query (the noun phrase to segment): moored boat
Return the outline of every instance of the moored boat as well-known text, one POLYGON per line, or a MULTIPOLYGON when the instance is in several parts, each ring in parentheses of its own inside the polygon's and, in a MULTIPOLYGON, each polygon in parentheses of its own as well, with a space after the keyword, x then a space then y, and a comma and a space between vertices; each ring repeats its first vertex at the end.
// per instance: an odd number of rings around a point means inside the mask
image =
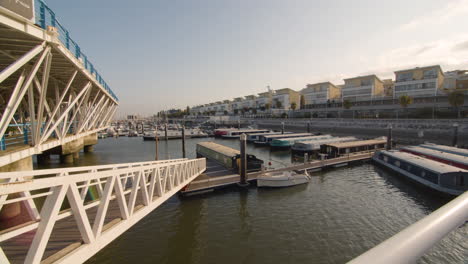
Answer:
POLYGON ((468 157, 468 149, 464 149, 455 147, 448 146, 435 144, 431 143, 425 143, 418 146, 425 148, 436 150, 444 152, 458 155, 468 157))
POLYGON ((468 190, 468 171, 419 156, 405 152, 393 150, 389 151, 382 150, 374 153, 373 160, 379 164, 384 166, 404 176, 409 179, 427 187, 445 194, 455 195, 459 195, 468 190))
POLYGON ((222 138, 239 138, 241 134, 245 134, 247 135, 255 133, 266 133, 271 131, 267 129, 237 129, 235 130, 228 130, 226 134, 222 135, 222 138))
POLYGON ((330 138, 321 140, 310 140, 298 141, 294 143, 290 148, 294 151, 301 152, 306 152, 311 153, 320 150, 320 146, 324 144, 330 143, 347 142, 353 141, 357 141, 357 138, 353 137, 334 137, 330 138))
POLYGON ((284 138, 274 139, 269 143, 270 147, 275 148, 288 148, 292 146, 296 142, 305 140, 314 141, 323 140, 332 138, 332 136, 330 135, 319 135, 317 136, 308 136, 302 137, 284 138))
POLYGON ((446 164, 463 169, 468 170, 468 157, 458 155, 440 151, 432 149, 415 146, 401 147, 401 151, 407 152, 416 155, 433 160, 446 164))
POLYGON ((286 133, 288 134, 270 135, 261 135, 257 141, 254 141, 254 144, 261 145, 269 145, 269 143, 275 139, 288 138, 298 137, 313 136, 313 134, 309 133, 286 133))
POLYGON ((304 173, 299 173, 292 171, 286 171, 282 172, 267 172, 257 178, 257 187, 286 187, 298 185, 307 183, 312 179, 305 170, 304 173))

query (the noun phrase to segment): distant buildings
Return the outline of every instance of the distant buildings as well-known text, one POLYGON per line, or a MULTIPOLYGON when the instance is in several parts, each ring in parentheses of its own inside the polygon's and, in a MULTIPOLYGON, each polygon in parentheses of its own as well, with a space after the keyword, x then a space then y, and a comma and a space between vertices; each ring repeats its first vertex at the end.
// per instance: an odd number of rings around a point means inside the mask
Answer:
POLYGON ((274 94, 272 96, 272 106, 270 106, 274 109, 277 109, 288 110, 293 108, 292 105, 295 105, 294 109, 299 109, 300 103, 300 93, 289 88, 284 88, 282 89, 276 90, 274 94))
POLYGON ((341 101, 341 88, 335 85, 330 82, 320 82, 322 83, 311 84, 307 84, 306 88, 302 89, 300 93, 303 98, 302 103, 305 105, 321 104, 336 100, 337 101, 341 101))
POLYGON ((375 75, 369 75, 365 76, 361 76, 345 79, 344 80, 345 83, 342 89, 342 101, 347 100, 352 102, 357 101, 365 101, 372 100, 375 98, 381 98, 384 94, 384 86, 382 81, 375 75))
POLYGON ((440 66, 436 65, 437 66, 432 66, 396 71, 395 74, 395 86, 393 96, 394 98, 398 98, 402 95, 408 95, 412 97, 422 97, 435 96, 442 93, 442 91, 444 80, 444 74, 440 66))
POLYGON ((468 70, 457 70, 444 73, 439 65, 429 66, 395 71, 395 80, 389 79, 382 80, 375 74, 344 79, 344 85, 335 85, 330 82, 324 82, 309 84, 299 92, 286 88, 240 97, 235 98, 231 101, 228 100, 192 107, 191 114, 198 115, 209 114, 213 115, 260 113, 282 113, 294 109, 307 108, 313 105, 325 105, 329 103, 338 103, 346 100, 354 102, 380 100, 398 98, 403 95, 408 95, 412 97, 423 97, 442 96, 454 91, 468 92, 468 70))

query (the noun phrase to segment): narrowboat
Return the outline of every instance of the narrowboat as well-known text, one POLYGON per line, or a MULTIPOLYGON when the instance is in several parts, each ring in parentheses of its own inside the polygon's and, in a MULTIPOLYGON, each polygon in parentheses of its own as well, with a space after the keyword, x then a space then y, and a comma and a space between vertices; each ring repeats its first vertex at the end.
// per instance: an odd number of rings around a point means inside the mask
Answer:
POLYGON ((300 152, 306 152, 310 153, 319 151, 322 144, 333 143, 342 142, 357 141, 357 138, 353 137, 332 137, 332 138, 321 140, 314 140, 310 141, 310 140, 299 141, 294 143, 291 148, 293 151, 300 152))
POLYGON ((445 164, 419 156, 410 153, 394 150, 387 151, 383 150, 374 153, 373 157, 373 161, 394 171, 414 181, 439 192, 452 195, 459 195, 468 190, 468 171, 460 168, 445 164))
POLYGON ((227 134, 227 132, 231 130, 235 130, 235 128, 218 128, 220 129, 215 129, 214 132, 214 136, 217 137, 222 137, 222 136, 227 134))
POLYGON ((373 151, 381 149, 385 149, 387 141, 386 137, 376 138, 376 139, 356 141, 347 142, 329 143, 321 145, 321 153, 326 154, 328 158, 334 158, 354 153, 373 151))
MULTIPOLYGON (((240 151, 214 142, 201 142, 196 145, 196 149, 197 157, 204 157, 208 159, 213 160, 219 163, 228 169, 238 171, 240 166, 240 151)), ((247 154, 247 171, 257 171, 261 169, 263 161, 250 154, 247 154)))
POLYGON ((439 145, 431 143, 425 143, 418 146, 425 148, 436 150, 444 152, 458 155, 468 157, 468 149, 465 149, 454 147, 442 145, 439 145))
POLYGON ((287 133, 289 134, 270 135, 261 135, 257 141, 254 141, 254 144, 259 145, 269 145, 271 141, 275 140, 273 139, 289 138, 298 137, 313 136, 313 134, 309 133, 287 133))
POLYGON ((241 134, 247 134, 245 135, 256 133, 266 133, 271 131, 267 129, 237 129, 235 130, 228 130, 226 134, 222 135, 222 138, 228 138, 226 139, 235 138, 239 138, 241 134))
MULTIPOLYGON (((268 132, 264 133, 258 133, 248 134, 247 139, 248 142, 252 142, 259 140, 259 137, 265 135, 278 135, 283 133, 280 132, 268 132)), ((285 132, 284 134, 288 134, 292 132, 285 132)))
POLYGON ((296 137, 290 138, 286 138, 274 139, 269 143, 270 147, 275 148, 289 148, 295 143, 299 141, 309 140, 310 141, 316 141, 321 140, 330 139, 333 137, 330 135, 320 135, 316 136, 296 137))
POLYGON ((456 167, 468 170, 468 157, 458 155, 444 152, 427 148, 416 146, 410 146, 408 147, 404 147, 399 150, 406 152, 426 158, 456 167))

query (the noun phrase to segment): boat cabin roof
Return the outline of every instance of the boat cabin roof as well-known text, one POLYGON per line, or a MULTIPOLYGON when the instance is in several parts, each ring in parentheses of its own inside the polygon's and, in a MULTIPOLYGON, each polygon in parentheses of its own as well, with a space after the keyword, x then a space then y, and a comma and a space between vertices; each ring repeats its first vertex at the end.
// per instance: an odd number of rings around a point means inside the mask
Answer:
POLYGON ((270 135, 266 135, 263 137, 268 138, 273 138, 290 137, 296 137, 313 136, 313 134, 309 133, 286 133, 284 134, 270 135))
POLYGON ((317 136, 304 136, 298 137, 284 138, 274 139, 278 141, 283 141, 287 142, 301 140, 301 139, 306 140, 313 141, 315 138, 315 142, 316 142, 321 139, 328 139, 333 137, 330 135, 319 135, 317 136))
POLYGON ((382 150, 380 153, 396 158, 405 162, 411 163, 426 169, 439 173, 462 172, 468 173, 468 171, 463 169, 446 164, 435 161, 422 157, 410 153, 394 150, 389 151, 382 150))
POLYGON ((230 156, 232 157, 240 154, 240 151, 223 145, 213 142, 206 141, 208 142, 203 142, 197 143, 197 147, 199 144, 199 146, 210 149, 214 151, 222 154, 226 156, 230 156))
POLYGON ((370 145, 385 144, 387 140, 383 138, 379 139, 363 140, 360 141, 342 142, 341 142, 326 144, 328 146, 334 147, 339 149, 344 148, 356 147, 370 145))
POLYGON ((432 143, 425 143, 418 146, 425 148, 433 149, 448 153, 449 152, 457 155, 468 156, 468 149, 464 149, 450 146, 434 144, 432 143))
POLYGON ((468 157, 463 156, 445 152, 437 150, 415 146, 411 146, 402 148, 404 150, 413 151, 419 153, 428 155, 440 158, 446 160, 454 161, 460 163, 468 165, 468 157))

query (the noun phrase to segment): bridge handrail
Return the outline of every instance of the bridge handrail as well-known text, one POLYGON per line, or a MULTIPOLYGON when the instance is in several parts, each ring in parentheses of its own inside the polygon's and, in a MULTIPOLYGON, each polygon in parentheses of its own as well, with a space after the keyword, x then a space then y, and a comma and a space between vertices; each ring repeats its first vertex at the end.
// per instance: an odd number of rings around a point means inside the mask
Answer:
POLYGON ((36 22, 42 29, 47 29, 47 26, 51 26, 57 28, 59 35, 59 39, 62 43, 77 59, 82 61, 84 66, 91 74, 95 76, 96 80, 111 94, 114 99, 118 101, 117 97, 107 84, 91 62, 89 61, 87 56, 81 52, 81 49, 77 43, 71 38, 68 30, 63 26, 60 23, 56 18, 55 13, 41 0, 35 0, 35 12, 36 22))
POLYGON ((463 194, 422 219, 406 228, 395 235, 347 263, 352 264, 374 263, 379 264, 402 263, 415 263, 421 256, 449 233, 464 224, 468 219, 468 191, 463 194))
MULTIPOLYGON (((12 177, 9 183, 0 184, 0 210, 5 205, 23 202, 31 221, 21 223, 0 232, 0 242, 5 243, 27 232, 35 230, 31 244, 27 246, 26 263, 39 263, 42 259, 53 229, 58 221, 75 221, 69 228, 78 228, 80 236, 81 246, 72 252, 80 262, 91 256, 161 204, 206 170, 206 159, 181 159, 169 161, 150 162, 143 166, 121 168, 123 164, 113 164, 113 169, 102 171, 92 171, 75 174, 64 173, 55 177, 38 178, 30 180, 12 177), (112 216, 116 222, 110 227, 105 227, 105 219, 111 200, 116 200, 118 208, 117 214, 112 216), (88 195, 90 187, 96 188, 98 193, 91 200, 88 195), (69 204, 69 208, 60 210, 66 198, 69 204), (89 210, 97 206, 97 211, 89 210), (89 215, 94 213, 95 217, 89 215)), ((0 250, 0 260, 7 260, 8 253, 1 245, 0 250)), ((29 171, 30 176, 35 175, 35 171, 29 171)))
POLYGON ((36 178, 35 177, 50 175, 53 177, 71 173, 75 174, 79 173, 96 172, 113 169, 119 169, 141 167, 151 165, 171 163, 185 161, 188 159, 184 159, 180 159, 162 160, 154 161, 150 161, 127 163, 111 164, 103 165, 87 166, 67 168, 46 169, 27 171, 4 172, 0 173, 0 184, 2 180, 13 178, 22 177, 36 178))

